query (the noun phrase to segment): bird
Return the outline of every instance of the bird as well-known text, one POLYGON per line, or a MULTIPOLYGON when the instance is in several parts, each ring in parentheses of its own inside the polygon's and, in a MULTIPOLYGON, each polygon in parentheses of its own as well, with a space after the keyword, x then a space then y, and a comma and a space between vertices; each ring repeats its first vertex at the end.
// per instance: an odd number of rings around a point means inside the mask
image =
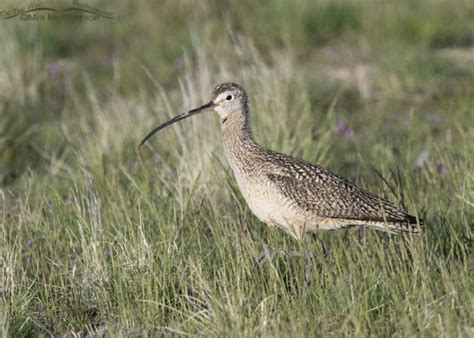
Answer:
MULTIPOLYGON (((269 226, 277 227, 298 240, 302 240, 303 236, 308 233, 314 235, 321 230, 332 230, 357 226, 393 232, 419 233, 422 220, 404 211, 384 198, 361 188, 346 179, 319 165, 271 150, 255 142, 251 128, 248 97, 244 88, 233 82, 218 84, 212 92, 211 99, 208 103, 177 116, 150 131, 141 142, 139 147, 160 130, 174 123, 205 112, 216 112, 220 118, 223 149, 238 186, 249 208, 258 219, 269 226)), ((280 253, 285 252, 273 250, 269 253, 280 253)))

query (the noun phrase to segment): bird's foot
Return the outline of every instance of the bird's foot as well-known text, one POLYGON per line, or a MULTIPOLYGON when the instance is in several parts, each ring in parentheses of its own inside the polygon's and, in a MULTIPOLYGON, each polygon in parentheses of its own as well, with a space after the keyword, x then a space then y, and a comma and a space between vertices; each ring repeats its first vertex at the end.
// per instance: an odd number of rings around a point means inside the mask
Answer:
MULTIPOLYGON (((311 253, 305 247, 303 255, 300 251, 296 251, 281 249, 274 249, 265 243, 263 249, 259 255, 257 261, 259 266, 268 261, 272 262, 275 258, 284 257, 304 257, 304 278, 303 293, 303 297, 307 297, 313 264, 312 259, 313 254, 311 253)), ((321 246, 323 253, 324 258, 328 257, 329 252, 325 245, 323 241, 316 237, 321 246)))
POLYGON ((290 250, 280 249, 274 249, 269 246, 265 243, 262 251, 259 255, 257 260, 259 264, 263 264, 267 261, 273 261, 274 258, 283 257, 293 257, 297 256, 299 257, 303 256, 299 252, 290 250))

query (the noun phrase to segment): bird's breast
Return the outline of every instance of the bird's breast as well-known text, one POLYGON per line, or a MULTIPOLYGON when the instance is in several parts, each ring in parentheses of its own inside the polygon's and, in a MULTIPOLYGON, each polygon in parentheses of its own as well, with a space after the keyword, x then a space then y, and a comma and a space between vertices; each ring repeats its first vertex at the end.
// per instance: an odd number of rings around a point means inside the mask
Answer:
POLYGON ((234 174, 240 190, 250 209, 257 218, 268 225, 276 226, 299 239, 305 231, 305 225, 310 223, 310 220, 296 210, 288 199, 273 190, 270 183, 263 177, 250 177, 236 170, 234 174))

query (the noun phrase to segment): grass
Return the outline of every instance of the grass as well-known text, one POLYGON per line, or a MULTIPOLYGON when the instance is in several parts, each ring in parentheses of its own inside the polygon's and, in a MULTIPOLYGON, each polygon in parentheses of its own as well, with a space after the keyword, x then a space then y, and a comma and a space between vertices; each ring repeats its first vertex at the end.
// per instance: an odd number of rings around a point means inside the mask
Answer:
POLYGON ((473 76, 473 7, 466 1, 306 1, 228 1, 142 3, 93 4, 116 14, 115 20, 94 22, 26 22, 14 19, 0 21, 0 240, 0 324, 3 336, 115 334, 120 335, 284 336, 471 336, 474 331, 474 291, 472 250, 474 209, 473 76), (257 140, 268 147, 322 164, 370 190, 384 195, 426 220, 426 230, 419 236, 398 236, 368 230, 360 243, 356 231, 343 231, 320 234, 330 249, 330 256, 323 260, 318 243, 303 243, 316 253, 309 294, 303 298, 303 261, 297 258, 277 261, 259 268, 255 261, 264 243, 301 251, 303 246, 275 229, 268 229, 251 214, 240 194, 221 150, 218 118, 210 114, 187 120, 161 133, 139 152, 136 145, 150 128, 170 117, 206 101, 214 84, 230 80, 242 83, 250 94, 253 127, 257 140), (394 192, 375 174, 378 170, 393 188, 394 192))

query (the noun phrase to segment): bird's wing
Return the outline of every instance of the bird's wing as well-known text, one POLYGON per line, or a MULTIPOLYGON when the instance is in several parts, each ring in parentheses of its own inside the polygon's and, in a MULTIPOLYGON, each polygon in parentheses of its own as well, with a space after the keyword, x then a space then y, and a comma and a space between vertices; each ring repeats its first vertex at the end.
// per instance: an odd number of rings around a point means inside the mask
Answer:
POLYGON ((391 222, 416 224, 416 218, 406 213, 390 202, 376 195, 359 188, 347 180, 323 168, 308 162, 292 159, 288 161, 283 157, 284 162, 275 164, 266 172, 266 176, 275 190, 289 200, 291 204, 303 211, 318 217, 338 218, 367 221, 391 222))

